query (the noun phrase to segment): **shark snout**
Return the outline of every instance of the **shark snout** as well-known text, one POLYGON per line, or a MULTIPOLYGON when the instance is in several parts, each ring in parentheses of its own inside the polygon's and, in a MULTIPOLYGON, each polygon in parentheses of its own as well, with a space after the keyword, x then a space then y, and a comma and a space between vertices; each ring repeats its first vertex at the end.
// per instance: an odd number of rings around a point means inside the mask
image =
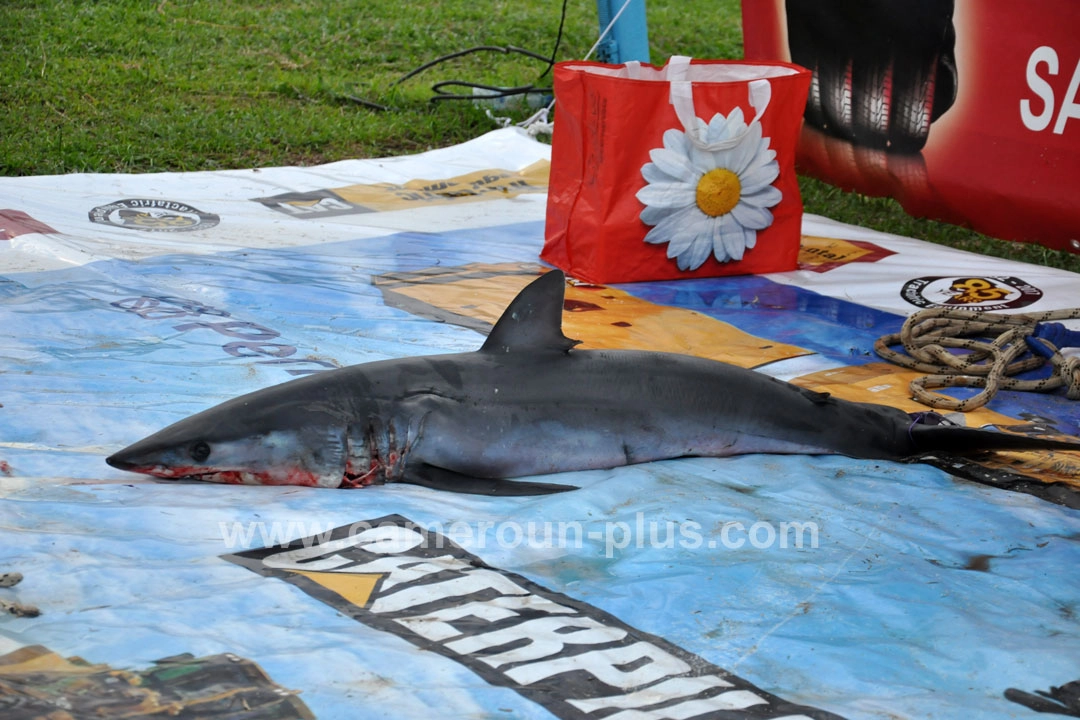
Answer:
POLYGON ((132 452, 131 448, 129 447, 115 453, 105 459, 107 464, 119 470, 143 474, 158 475, 156 463, 148 461, 143 453, 132 452))
POLYGON ((134 470, 135 463, 132 457, 132 453, 124 449, 118 452, 114 452, 104 461, 120 470, 134 470))
POLYGON ((106 463, 115 468, 122 470, 130 471, 136 466, 134 462, 131 461, 124 451, 121 451, 106 458, 106 463))
POLYGON ((146 453, 132 450, 135 445, 115 453, 105 459, 107 464, 120 470, 169 479, 173 479, 199 475, 198 468, 189 467, 177 468, 170 467, 147 457, 146 453))
POLYGON ((121 470, 147 474, 152 474, 149 469, 157 464, 152 453, 148 453, 143 441, 126 447, 108 456, 105 460, 108 465, 121 470))

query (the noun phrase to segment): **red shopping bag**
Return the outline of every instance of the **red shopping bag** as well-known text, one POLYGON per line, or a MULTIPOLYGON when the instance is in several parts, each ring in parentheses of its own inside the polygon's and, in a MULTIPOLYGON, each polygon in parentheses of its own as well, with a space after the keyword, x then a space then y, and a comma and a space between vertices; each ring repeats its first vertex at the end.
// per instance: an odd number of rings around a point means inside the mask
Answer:
POLYGON ((557 105, 544 244, 541 258, 579 279, 597 283, 625 282, 786 271, 796 268, 801 229, 802 204, 794 168, 795 152, 811 75, 801 66, 777 62, 700 61, 674 56, 664 68, 638 63, 615 65, 585 62, 557 63, 553 80, 557 105))

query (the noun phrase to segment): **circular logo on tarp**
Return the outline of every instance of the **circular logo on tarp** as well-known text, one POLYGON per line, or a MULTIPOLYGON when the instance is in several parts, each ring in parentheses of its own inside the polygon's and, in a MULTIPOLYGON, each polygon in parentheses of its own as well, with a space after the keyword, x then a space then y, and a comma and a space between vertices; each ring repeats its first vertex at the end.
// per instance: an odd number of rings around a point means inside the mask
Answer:
POLYGON ((211 228, 217 225, 221 219, 216 214, 203 212, 187 204, 173 201, 156 199, 125 199, 92 209, 89 213, 89 218, 92 222, 147 232, 184 232, 211 228))
POLYGON ((950 277, 923 277, 910 280, 902 287, 901 296, 908 302, 921 308, 940 307, 993 311, 1025 307, 1039 300, 1043 294, 1041 290, 1017 277, 954 276, 950 277))

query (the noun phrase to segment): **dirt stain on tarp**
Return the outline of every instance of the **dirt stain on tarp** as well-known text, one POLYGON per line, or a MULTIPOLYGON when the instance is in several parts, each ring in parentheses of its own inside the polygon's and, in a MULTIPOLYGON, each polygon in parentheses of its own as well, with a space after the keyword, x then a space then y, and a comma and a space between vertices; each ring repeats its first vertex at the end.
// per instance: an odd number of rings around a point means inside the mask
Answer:
POLYGON ((964 564, 956 564, 935 559, 928 559, 929 563, 938 567, 953 569, 959 569, 983 572, 989 572, 992 570, 991 561, 997 559, 1001 559, 1000 556, 981 554, 976 554, 968 557, 964 564))

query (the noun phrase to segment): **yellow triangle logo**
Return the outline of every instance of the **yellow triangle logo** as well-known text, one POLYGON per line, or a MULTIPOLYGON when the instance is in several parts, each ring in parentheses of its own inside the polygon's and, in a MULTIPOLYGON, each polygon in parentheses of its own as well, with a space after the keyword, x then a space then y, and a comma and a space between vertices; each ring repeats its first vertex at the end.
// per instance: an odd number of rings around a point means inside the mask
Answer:
POLYGON ((348 601, 360 607, 367 605, 378 581, 382 578, 384 574, 374 573, 320 572, 312 571, 290 570, 313 581, 339 595, 348 601))

